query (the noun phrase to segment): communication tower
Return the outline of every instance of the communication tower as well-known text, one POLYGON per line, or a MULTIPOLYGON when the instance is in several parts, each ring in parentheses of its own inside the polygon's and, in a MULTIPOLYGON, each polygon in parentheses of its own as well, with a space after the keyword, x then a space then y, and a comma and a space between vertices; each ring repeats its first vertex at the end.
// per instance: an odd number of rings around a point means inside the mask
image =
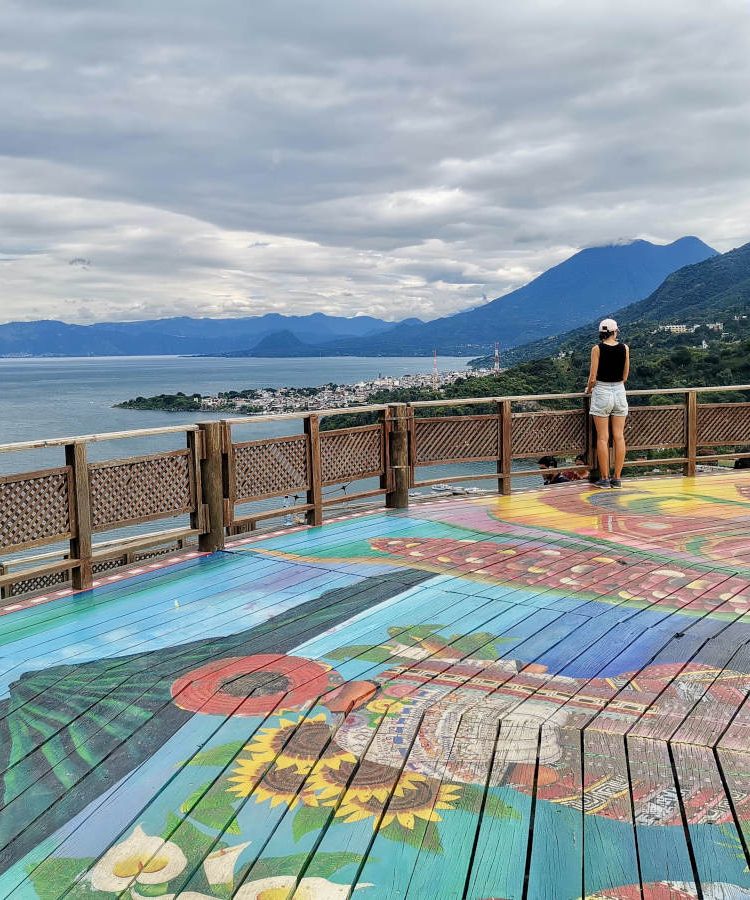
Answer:
POLYGON ((500 353, 499 342, 495 342, 493 371, 496 373, 500 373, 500 353))
POLYGON ((437 360, 437 353, 436 348, 433 352, 433 360, 432 383, 432 388, 437 391, 439 388, 439 376, 437 360))

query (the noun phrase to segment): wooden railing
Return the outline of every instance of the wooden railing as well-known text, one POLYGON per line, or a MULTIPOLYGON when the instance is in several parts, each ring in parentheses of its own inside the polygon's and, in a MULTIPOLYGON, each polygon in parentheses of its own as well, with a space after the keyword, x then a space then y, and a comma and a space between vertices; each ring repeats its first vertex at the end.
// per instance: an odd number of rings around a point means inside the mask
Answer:
MULTIPOLYGON (((501 493, 510 494, 513 481, 539 472, 522 463, 545 454, 570 459, 581 453, 593 464, 594 443, 585 394, 550 394, 544 395, 458 399, 227 419, 189 425, 0 445, 0 454, 56 448, 64 454, 60 465, 0 476, 0 591, 4 596, 68 581, 74 588, 90 588, 95 573, 195 540, 203 551, 223 549, 226 538, 271 519, 290 515, 289 496, 303 499, 292 510, 310 525, 321 525, 325 511, 345 501, 368 501, 381 496, 388 508, 405 508, 409 502, 409 489, 449 481, 493 480, 501 493), (100 461, 89 461, 89 447, 96 442, 182 435, 182 448, 100 461), (236 428, 282 422, 298 428, 295 434, 240 441, 236 428), (329 424, 339 415, 367 415, 375 421, 353 427, 320 429, 322 418, 329 424), (169 527, 97 541, 101 534, 156 522, 169 527), (452 467, 438 477, 420 478, 420 468, 452 467), (332 490, 359 483, 354 493, 332 490), (474 406, 483 409, 479 414, 460 414, 474 406), (48 548, 32 557, 27 551, 48 548), (178 516, 185 524, 173 527, 178 516)), ((699 402, 699 395, 750 391, 750 385, 631 392, 629 398, 658 398, 657 404, 632 406, 625 431, 631 455, 627 466, 681 465, 685 475, 694 475, 699 460, 750 457, 750 402, 699 402)))

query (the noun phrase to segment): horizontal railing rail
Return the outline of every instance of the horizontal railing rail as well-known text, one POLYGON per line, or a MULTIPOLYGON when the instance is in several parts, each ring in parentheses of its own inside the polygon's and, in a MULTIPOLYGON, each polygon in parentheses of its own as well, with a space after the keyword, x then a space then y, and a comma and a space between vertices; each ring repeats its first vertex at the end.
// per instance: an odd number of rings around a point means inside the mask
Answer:
MULTIPOLYGON (((500 493, 511 493, 513 482, 539 472, 525 462, 548 454, 565 460, 583 455, 587 465, 558 467, 583 469, 594 464, 594 438, 588 410, 589 396, 580 392, 433 400, 228 418, 201 423, 0 444, 0 454, 59 449, 65 454, 55 465, 0 475, 0 596, 64 584, 77 588, 90 588, 96 573, 196 541, 202 551, 223 549, 226 539, 274 518, 303 515, 306 524, 321 525, 325 512, 347 501, 371 502, 378 498, 389 508, 406 508, 410 489, 448 482, 493 481, 500 493), (88 446, 108 441, 162 437, 183 437, 182 447, 111 459, 89 460, 88 446), (273 423, 298 425, 297 433, 243 440, 236 429, 273 423), (111 538, 106 532, 138 529, 146 523, 157 523, 155 530, 111 538), (342 428, 335 420, 340 416, 357 417, 342 428), (471 405, 480 408, 475 415, 462 412, 471 405), (428 471, 441 466, 439 478, 428 471)), ((631 390, 629 397, 650 397, 658 402, 633 404, 625 427, 631 466, 677 465, 687 476, 695 474, 698 461, 750 458, 750 400, 712 402, 711 395, 750 393, 750 385, 631 390)))

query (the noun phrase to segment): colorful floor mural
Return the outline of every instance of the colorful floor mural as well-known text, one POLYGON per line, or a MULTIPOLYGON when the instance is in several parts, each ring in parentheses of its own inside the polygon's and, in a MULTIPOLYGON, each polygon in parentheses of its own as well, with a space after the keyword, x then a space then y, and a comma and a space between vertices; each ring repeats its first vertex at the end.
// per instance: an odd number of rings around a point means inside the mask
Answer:
POLYGON ((194 559, 5 615, 0 640, 0 898, 39 900, 168 897, 186 900, 315 898, 574 898, 731 900, 750 897, 750 473, 694 478, 644 479, 607 492, 572 483, 504 498, 443 501, 240 542, 227 552, 194 559))

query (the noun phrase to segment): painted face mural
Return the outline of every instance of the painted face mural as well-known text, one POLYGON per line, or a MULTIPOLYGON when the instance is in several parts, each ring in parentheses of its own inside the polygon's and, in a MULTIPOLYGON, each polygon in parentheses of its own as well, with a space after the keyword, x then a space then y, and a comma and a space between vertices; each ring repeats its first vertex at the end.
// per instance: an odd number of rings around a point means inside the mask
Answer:
POLYGON ((750 528, 745 482, 712 478, 682 482, 663 480, 604 494, 568 485, 516 497, 420 507, 408 515, 375 514, 299 533, 280 534, 155 575, 8 616, 0 640, 0 896, 21 900, 167 897, 200 900, 369 897, 635 900, 750 899, 750 528))

